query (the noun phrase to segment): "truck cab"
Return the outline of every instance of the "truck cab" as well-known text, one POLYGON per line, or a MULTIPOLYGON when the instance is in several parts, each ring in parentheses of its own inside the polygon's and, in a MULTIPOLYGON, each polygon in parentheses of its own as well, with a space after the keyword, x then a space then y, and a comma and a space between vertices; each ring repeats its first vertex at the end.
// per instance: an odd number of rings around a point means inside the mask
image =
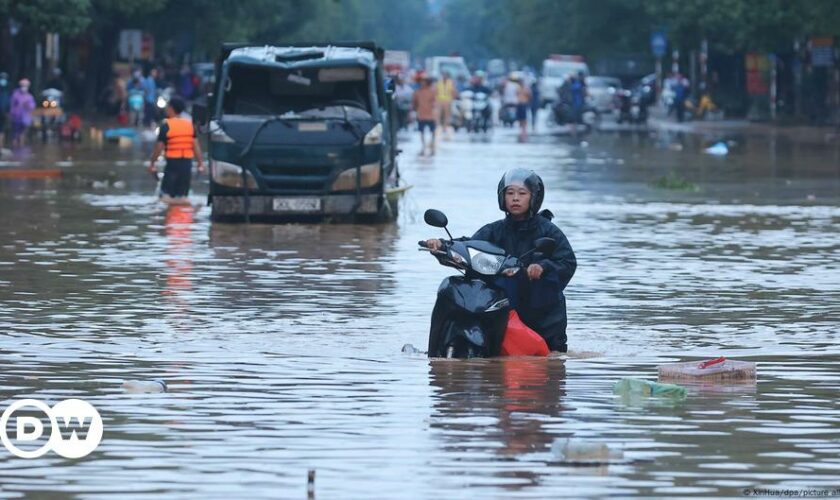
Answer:
POLYGON ((391 91, 386 88, 382 67, 383 51, 372 43, 360 42, 347 44, 310 44, 298 46, 225 45, 217 65, 216 92, 209 99, 205 110, 210 172, 209 199, 213 220, 249 220, 254 219, 345 218, 379 221, 392 220, 396 215, 396 204, 388 198, 387 192, 399 186, 394 105, 391 91))

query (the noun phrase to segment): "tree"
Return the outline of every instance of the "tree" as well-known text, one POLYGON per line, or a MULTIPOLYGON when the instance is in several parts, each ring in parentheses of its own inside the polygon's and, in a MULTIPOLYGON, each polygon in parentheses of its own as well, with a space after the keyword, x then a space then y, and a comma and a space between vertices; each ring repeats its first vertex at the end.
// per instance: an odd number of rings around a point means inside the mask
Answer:
POLYGON ((43 33, 52 32, 64 35, 74 35, 80 33, 86 29, 90 23, 89 10, 91 5, 89 0, 5 0, 0 2, 0 17, 9 17, 20 23, 23 28, 43 33))

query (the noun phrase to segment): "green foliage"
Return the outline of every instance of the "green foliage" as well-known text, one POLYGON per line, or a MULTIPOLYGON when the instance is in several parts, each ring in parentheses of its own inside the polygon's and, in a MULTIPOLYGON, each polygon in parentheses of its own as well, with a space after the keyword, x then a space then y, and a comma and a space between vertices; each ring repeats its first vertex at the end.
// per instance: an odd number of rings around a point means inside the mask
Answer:
POLYGON ((89 11, 90 7, 90 0, 7 0, 0 3, 0 16, 8 16, 19 22, 24 26, 43 32, 54 32, 72 35, 84 31, 90 23, 89 11))
POLYGON ((670 172, 670 173, 655 180, 652 184, 655 187, 663 189, 689 191, 699 191, 698 186, 683 178, 674 172, 670 172))
POLYGON ((653 30, 666 29, 672 47, 685 50, 696 49, 705 38, 715 50, 731 53, 748 50, 765 51, 786 51, 791 49, 793 40, 815 35, 840 35, 840 2, 833 0, 812 0, 797 2, 785 0, 448 0, 443 3, 443 12, 433 25, 433 29, 415 45, 419 52, 434 53, 459 52, 470 58, 484 58, 490 54, 536 64, 551 53, 581 54, 590 57, 631 53, 650 53, 649 38, 653 30))

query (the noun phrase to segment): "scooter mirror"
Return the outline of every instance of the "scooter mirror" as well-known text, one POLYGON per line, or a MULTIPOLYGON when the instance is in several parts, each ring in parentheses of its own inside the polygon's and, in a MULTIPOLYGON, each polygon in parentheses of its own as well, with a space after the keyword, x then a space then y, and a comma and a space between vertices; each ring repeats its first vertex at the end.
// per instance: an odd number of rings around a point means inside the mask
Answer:
POLYGON ((545 237, 543 238, 539 238, 536 242, 536 250, 541 253, 545 254, 549 254, 553 253, 557 246, 557 242, 553 238, 545 237))
POLYGON ((434 227, 445 228, 448 224, 448 220, 445 214, 438 210, 434 209, 427 209, 424 214, 424 221, 429 225, 434 227))

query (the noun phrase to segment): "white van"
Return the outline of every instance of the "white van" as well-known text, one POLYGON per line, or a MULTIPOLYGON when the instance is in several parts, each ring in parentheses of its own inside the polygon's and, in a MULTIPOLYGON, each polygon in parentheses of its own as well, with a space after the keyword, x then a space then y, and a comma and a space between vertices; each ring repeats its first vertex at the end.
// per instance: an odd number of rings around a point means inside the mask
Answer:
POLYGON ((468 82, 470 78, 470 72, 463 58, 459 56, 450 56, 448 57, 438 56, 426 58, 426 72, 436 79, 440 79, 443 73, 447 72, 453 80, 468 82))
POLYGON ((582 56, 568 55, 553 55, 543 61, 541 76, 539 84, 540 97, 543 105, 556 101, 558 97, 557 91, 568 76, 577 74, 583 71, 585 77, 589 77, 589 69, 582 56))

